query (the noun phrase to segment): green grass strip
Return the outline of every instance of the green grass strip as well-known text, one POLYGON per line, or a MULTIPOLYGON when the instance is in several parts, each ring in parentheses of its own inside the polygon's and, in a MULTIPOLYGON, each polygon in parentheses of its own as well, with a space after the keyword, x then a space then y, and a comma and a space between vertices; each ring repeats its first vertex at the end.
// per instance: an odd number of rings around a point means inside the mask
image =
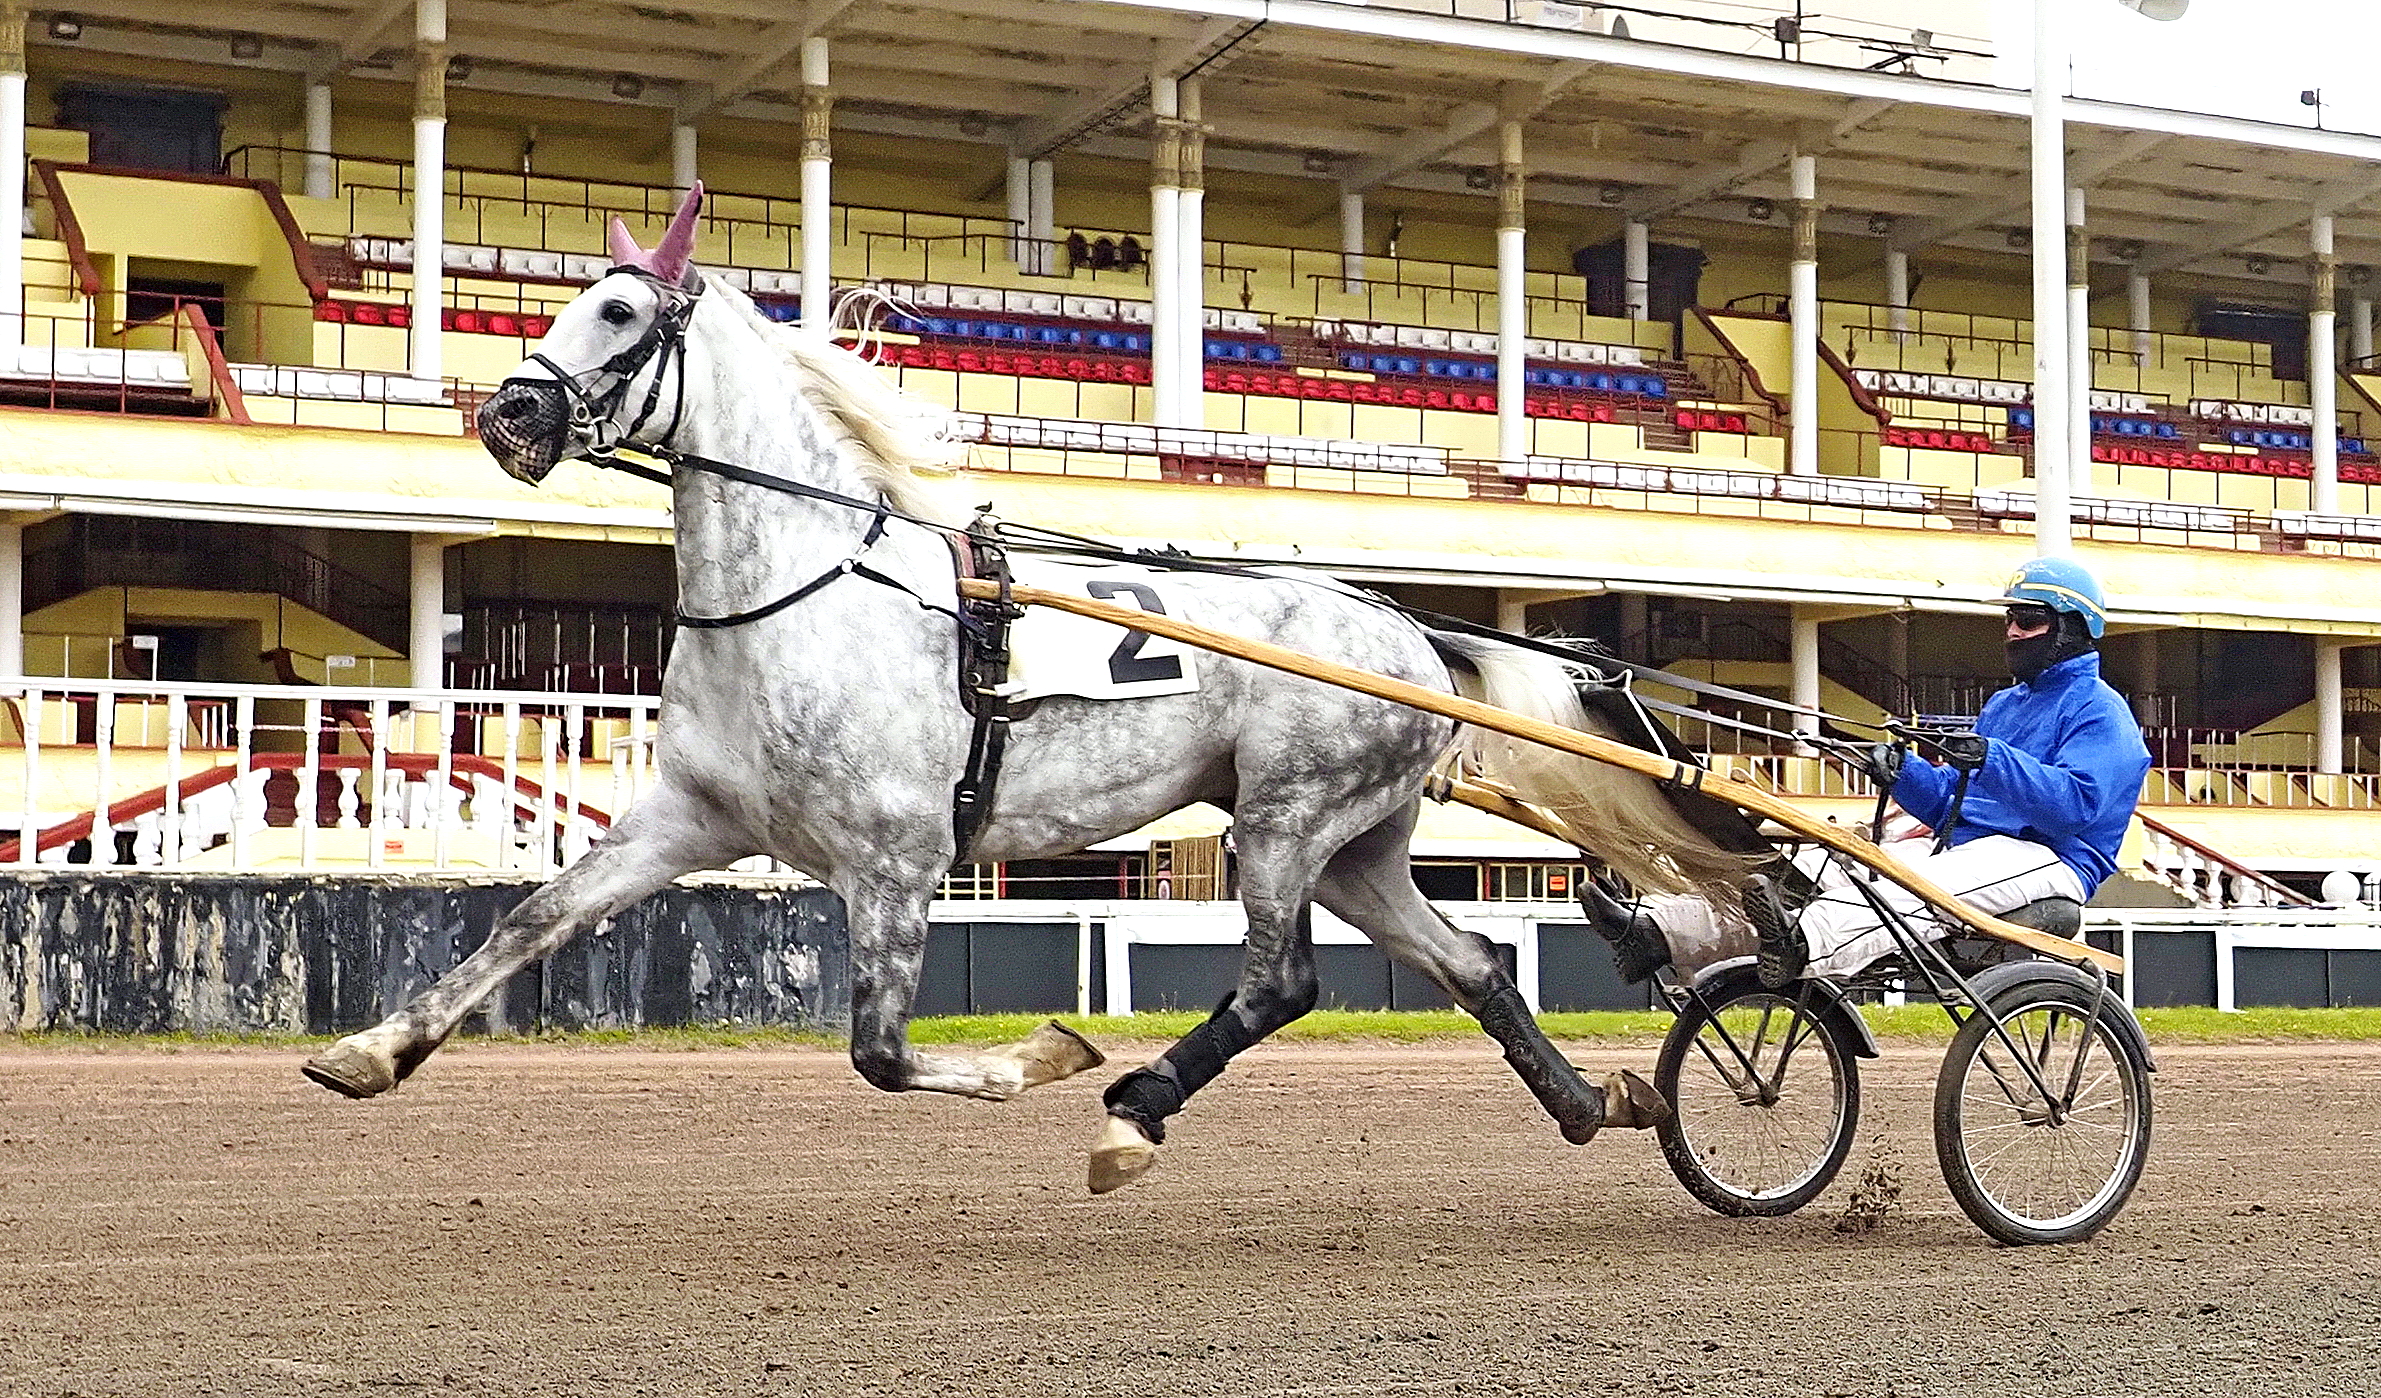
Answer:
MULTIPOLYGON (((2217 1045, 2381 1041, 2381 1008, 2307 1009, 2264 1007, 2227 1013, 2196 1007, 2145 1009, 2139 1015, 2153 1045, 2208 1044, 2217 1045)), ((840 1035, 770 1026, 720 1025, 660 1028, 584 1030, 478 1037, 463 1042, 633 1048, 654 1051, 733 1049, 841 1048, 840 1035)), ((1329 1011, 1313 1013, 1275 1036, 1288 1041, 1399 1044, 1473 1042, 1480 1038, 1479 1026, 1467 1016, 1454 1011, 1329 1011)), ((327 1037, 289 1033, 120 1035, 72 1030, 0 1035, 0 1048, 170 1051, 195 1048, 280 1047, 302 1049, 328 1042, 327 1037)), ((1568 1042, 1650 1043, 1668 1031, 1668 1013, 1646 1012, 1549 1012, 1539 1019, 1551 1037, 1568 1042)), ((913 1023, 913 1042, 935 1045, 993 1045, 1020 1039, 1049 1016, 1040 1013, 924 1018, 913 1023)), ((1129 1016, 1057 1016, 1096 1043, 1173 1041, 1205 1017, 1203 1012, 1160 1012, 1129 1016)), ((1880 1039, 1946 1041, 1952 1029, 1942 1010, 1931 1005, 1869 1006, 1863 1012, 1880 1039)))

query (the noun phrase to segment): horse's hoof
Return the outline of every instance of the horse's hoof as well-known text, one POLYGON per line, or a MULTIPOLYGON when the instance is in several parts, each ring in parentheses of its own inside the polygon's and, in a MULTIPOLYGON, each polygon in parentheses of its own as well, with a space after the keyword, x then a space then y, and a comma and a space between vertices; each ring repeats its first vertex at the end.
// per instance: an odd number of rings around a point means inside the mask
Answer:
POLYGON ((1124 1118, 1111 1115, 1107 1119, 1089 1157, 1088 1181, 1090 1192, 1096 1195, 1110 1193, 1138 1179, 1155 1165, 1158 1147, 1137 1124, 1124 1118))
POLYGON ((323 1053, 309 1058, 301 1070, 309 1080, 352 1099, 363 1099, 386 1092, 397 1084, 394 1061, 342 1039, 323 1053))
POLYGON ((1101 1065, 1106 1061, 1103 1053, 1081 1035, 1052 1019, 1036 1028, 1030 1036, 1003 1051, 1023 1067, 1023 1087, 1028 1089, 1054 1082, 1101 1065))
POLYGON ((1671 1106, 1654 1086, 1630 1070, 1622 1070, 1607 1077, 1604 1087, 1606 1098, 1604 1124, 1631 1129, 1652 1128, 1672 1115, 1671 1106))

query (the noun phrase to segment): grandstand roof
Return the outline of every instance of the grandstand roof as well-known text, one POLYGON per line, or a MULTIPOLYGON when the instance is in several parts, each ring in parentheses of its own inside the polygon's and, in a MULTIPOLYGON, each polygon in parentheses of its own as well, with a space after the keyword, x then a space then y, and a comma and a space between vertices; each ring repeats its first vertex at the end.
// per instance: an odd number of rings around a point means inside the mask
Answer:
MULTIPOLYGON (((1974 256, 2013 257, 2010 230, 2026 226, 2027 94, 1970 80, 1755 56, 1390 6, 1307 0, 810 0, 675 0, 666 6, 575 0, 541 5, 450 0, 449 52, 471 60, 466 87, 606 103, 689 119, 798 120, 799 46, 812 33, 831 38, 840 129, 981 142, 1025 154, 1070 148, 1133 159, 1145 153, 1151 67, 1202 74, 1211 166, 1313 179, 1317 213, 1342 185, 1474 193, 1503 116, 1527 119, 1533 200, 1618 209, 1664 220, 1751 222, 1748 199, 1785 200, 1789 147, 1817 151, 1830 232, 1974 256)), ((2285 285, 2304 283, 2308 216, 2334 212, 2342 261, 2381 264, 2381 138, 2072 98, 2066 106, 2077 181, 2090 187, 2095 258, 2285 285)), ((190 6, 174 0, 96 0, 75 5, 81 49, 286 72, 410 79, 413 5, 403 0, 318 0, 190 6), (262 38, 255 57, 232 57, 231 39, 262 38)), ((35 23, 34 45, 62 43, 35 23)))

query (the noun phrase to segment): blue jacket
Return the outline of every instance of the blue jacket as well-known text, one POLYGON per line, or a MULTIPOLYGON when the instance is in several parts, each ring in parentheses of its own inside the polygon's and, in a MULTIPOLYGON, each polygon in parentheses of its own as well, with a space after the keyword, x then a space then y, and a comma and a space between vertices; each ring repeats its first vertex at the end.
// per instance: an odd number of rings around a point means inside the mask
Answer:
MULTIPOLYGON (((1972 779, 1951 841, 1955 845, 1988 835, 2006 835, 2046 845, 2077 873, 2088 895, 2116 869, 2116 858, 2151 762, 2136 721, 2123 699, 2101 679, 2097 653, 2072 657, 2047 668, 2030 683, 2017 683, 1988 698, 1974 729, 1989 740, 1988 758, 1972 779)), ((1894 787, 1893 798, 1904 810, 1933 827, 1947 818, 1957 772, 1915 760, 1905 763, 1894 787)))

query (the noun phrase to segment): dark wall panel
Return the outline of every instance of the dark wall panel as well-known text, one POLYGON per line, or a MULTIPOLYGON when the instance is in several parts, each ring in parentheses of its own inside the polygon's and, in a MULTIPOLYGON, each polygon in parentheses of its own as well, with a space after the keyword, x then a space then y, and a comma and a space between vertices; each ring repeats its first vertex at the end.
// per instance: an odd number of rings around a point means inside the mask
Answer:
POLYGON ((2381 1006, 2381 950, 2335 950, 2330 953, 2330 981, 2331 1003, 2340 1006, 2381 1006))
POLYGON ((2137 932, 2134 939, 2134 954, 2130 970, 2135 977, 2134 1004, 2144 1007, 2196 1005, 2215 1005, 2215 940, 2213 932, 2137 932))
POLYGON ((1181 945, 1135 944, 1131 948, 1132 1011, 1209 1010, 1238 983, 1243 952, 1241 945, 1181 945))
POLYGON ((2323 1007, 2330 1003, 2327 951, 2310 948, 2239 948, 2235 950, 2234 999, 2237 1006, 2323 1007))
MULTIPOLYGON (((118 1032, 347 1030, 373 1023, 475 950, 495 921, 536 888, 532 883, 121 874, 14 875, 0 881, 0 1026, 32 1030, 78 1027, 118 1032)), ((482 1023, 514 1029, 731 1022, 831 1026, 849 1016, 849 976, 839 901, 825 891, 673 886, 640 903, 517 976, 493 998, 482 1023)))
POLYGON ((1320 982, 1319 1007, 1329 1009, 1374 1010, 1387 1008, 1391 1002, 1392 990, 1390 963, 1377 947, 1368 944, 1326 945, 1316 947, 1317 968, 1320 982))
POLYGON ((967 924, 930 924, 926 951, 913 1011, 917 1015, 949 1015, 967 1013, 970 941, 967 924))
POLYGON ((1651 1006, 1651 984, 1629 986, 1619 979, 1608 944, 1586 923, 1539 923, 1538 933, 1540 952, 1539 989, 1541 1009, 1552 1011, 1610 1010, 1642 1010, 1651 1006))
POLYGON ((976 923, 969 926, 969 1001, 971 1013, 1036 1012, 1072 1012, 1076 1004, 1078 936, 1076 925, 1043 923, 976 923))

